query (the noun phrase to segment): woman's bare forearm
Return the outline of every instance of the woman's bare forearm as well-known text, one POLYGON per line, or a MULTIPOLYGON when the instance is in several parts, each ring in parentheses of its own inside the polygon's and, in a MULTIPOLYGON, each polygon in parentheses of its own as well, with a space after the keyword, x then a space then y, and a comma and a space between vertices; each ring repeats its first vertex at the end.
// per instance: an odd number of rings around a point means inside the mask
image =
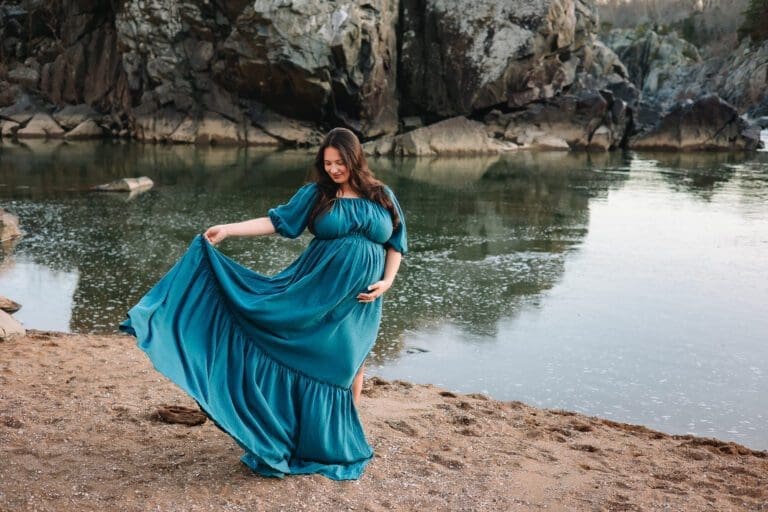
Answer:
POLYGON ((227 238, 233 236, 254 236, 271 234, 276 232, 275 228, 269 217, 261 217, 237 223, 216 225, 207 229, 203 236, 211 243, 215 245, 227 238))
POLYGON ((399 269, 402 258, 402 254, 391 247, 387 249, 385 267, 383 278, 386 281, 391 285, 393 283, 399 269))
POLYGON ((255 236, 272 234, 276 232, 275 228, 269 217, 261 217, 241 222, 228 224, 223 225, 228 236, 255 236))

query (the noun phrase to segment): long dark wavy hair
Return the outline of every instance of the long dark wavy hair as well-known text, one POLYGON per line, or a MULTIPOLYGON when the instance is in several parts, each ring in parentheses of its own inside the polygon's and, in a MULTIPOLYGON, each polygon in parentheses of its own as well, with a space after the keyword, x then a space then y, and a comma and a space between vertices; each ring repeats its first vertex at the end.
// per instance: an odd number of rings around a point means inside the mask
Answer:
POLYGON ((321 215, 330 210, 337 197, 339 187, 326 172, 324 166, 324 152, 326 148, 331 147, 337 149, 350 174, 349 181, 353 189, 363 197, 379 204, 388 210, 392 218, 394 229, 399 225, 400 219, 397 211, 382 182, 376 178, 368 166, 361 144, 353 132, 344 128, 335 128, 327 133, 316 155, 313 167, 310 172, 311 178, 317 183, 319 194, 318 200, 310 213, 309 222, 309 229, 314 232, 314 222, 321 215))

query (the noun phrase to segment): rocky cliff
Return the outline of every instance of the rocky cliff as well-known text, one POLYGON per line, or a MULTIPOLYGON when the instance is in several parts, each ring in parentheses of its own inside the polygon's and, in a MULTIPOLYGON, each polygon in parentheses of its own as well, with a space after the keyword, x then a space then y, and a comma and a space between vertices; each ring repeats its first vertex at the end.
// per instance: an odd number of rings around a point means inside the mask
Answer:
POLYGON ((630 80, 631 74, 612 50, 595 39, 597 19, 588 0, 337 0, 165 0, 113 0, 105 3, 93 0, 6 1, 0 10, 0 137, 131 137, 146 141, 256 145, 314 145, 329 126, 347 126, 375 145, 375 152, 410 154, 497 152, 522 147, 608 149, 624 144, 642 93, 630 80), (448 126, 458 145, 444 144, 436 151, 430 141, 447 138, 438 128, 448 126), (413 129, 431 130, 402 140, 413 129), (458 117, 462 119, 434 126, 424 126, 458 117))

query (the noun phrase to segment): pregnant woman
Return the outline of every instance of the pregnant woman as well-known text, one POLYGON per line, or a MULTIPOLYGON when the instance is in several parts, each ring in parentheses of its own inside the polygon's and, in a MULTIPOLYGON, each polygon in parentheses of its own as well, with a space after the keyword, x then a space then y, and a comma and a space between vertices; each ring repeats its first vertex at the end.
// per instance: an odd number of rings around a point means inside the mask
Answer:
POLYGON ((382 313, 382 296, 391 286, 407 249, 405 221, 394 194, 369 171, 358 137, 349 130, 338 128, 328 133, 314 161, 314 181, 300 188, 288 203, 269 210, 268 216, 238 223, 213 226, 195 239, 183 257, 130 311, 120 328, 136 336, 140 348, 145 351, 156 368, 192 396, 208 416, 246 451, 240 459, 256 473, 268 476, 319 473, 336 480, 357 479, 373 455, 355 409, 362 389, 363 363, 375 341, 382 313), (294 239, 308 228, 314 237, 305 251, 283 271, 270 278, 243 267, 214 249, 214 245, 231 236, 251 236, 277 233, 294 239))

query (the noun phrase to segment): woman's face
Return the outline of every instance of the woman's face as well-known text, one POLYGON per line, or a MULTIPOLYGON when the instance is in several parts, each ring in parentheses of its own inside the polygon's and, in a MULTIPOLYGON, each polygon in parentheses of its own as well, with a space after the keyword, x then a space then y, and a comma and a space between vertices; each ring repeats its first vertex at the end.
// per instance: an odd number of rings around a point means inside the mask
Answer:
POLYGON ((335 183, 340 186, 346 184, 349 180, 350 172, 337 149, 329 146, 330 147, 325 148, 323 157, 324 161, 324 170, 335 183))

